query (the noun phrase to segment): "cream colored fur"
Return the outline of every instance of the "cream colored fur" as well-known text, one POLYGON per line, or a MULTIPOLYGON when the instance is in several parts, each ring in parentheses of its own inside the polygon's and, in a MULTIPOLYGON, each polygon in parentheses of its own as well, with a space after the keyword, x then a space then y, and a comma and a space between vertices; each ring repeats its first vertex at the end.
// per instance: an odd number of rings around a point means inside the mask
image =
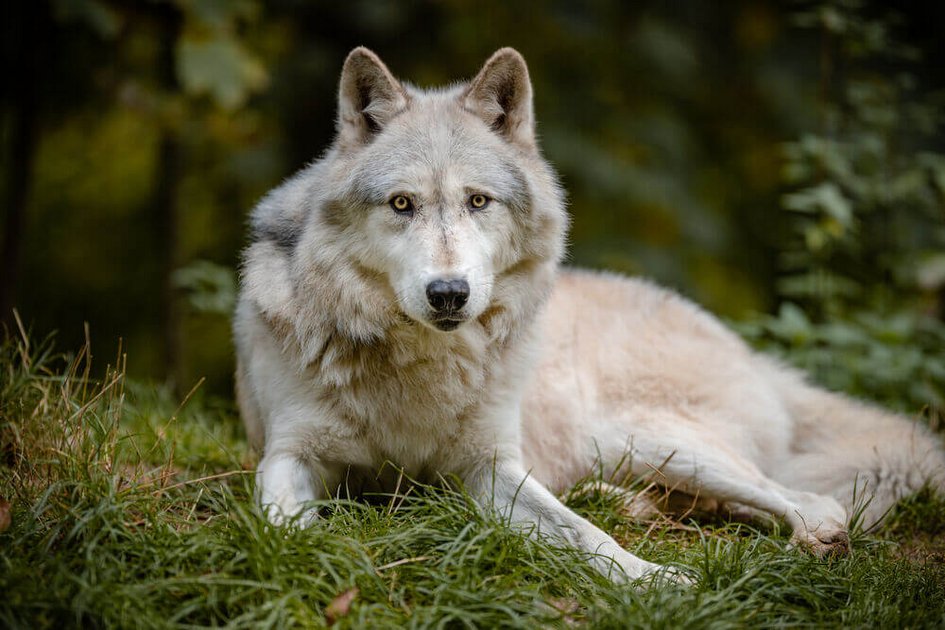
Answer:
POLYGON ((399 83, 372 52, 358 48, 347 58, 340 83, 338 137, 326 155, 270 193, 253 212, 253 242, 246 251, 234 329, 238 352, 237 395, 250 440, 263 451, 257 477, 258 497, 273 520, 316 517, 310 502, 369 480, 388 462, 422 482, 455 475, 482 504, 495 507, 511 521, 583 549, 600 572, 622 579, 650 575, 661 568, 624 551, 611 537, 566 508, 552 493, 568 488, 599 465, 611 468, 624 461, 638 475, 658 469, 664 485, 786 519, 797 541, 820 553, 845 548, 854 479, 875 498, 866 511, 870 522, 929 479, 940 485, 945 461, 937 438, 905 419, 806 384, 799 374, 755 353, 711 316, 673 293, 644 282, 607 274, 558 270, 568 223, 561 192, 535 141, 530 80, 523 58, 510 48, 498 51, 470 83, 440 90, 421 90, 399 83), (434 310, 427 291, 436 280, 464 280, 469 286, 468 300, 447 314, 434 310), (393 200, 402 195, 411 200, 410 213, 395 212, 393 200), (490 200, 483 209, 471 205, 478 194, 490 200))

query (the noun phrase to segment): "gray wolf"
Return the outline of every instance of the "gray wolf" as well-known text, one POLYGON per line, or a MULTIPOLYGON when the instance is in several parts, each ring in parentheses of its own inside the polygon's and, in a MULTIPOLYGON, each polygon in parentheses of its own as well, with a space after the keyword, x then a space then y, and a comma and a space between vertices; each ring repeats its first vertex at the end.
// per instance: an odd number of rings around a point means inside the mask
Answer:
POLYGON ((262 451, 257 478, 258 499, 274 523, 314 518, 311 501, 332 495, 355 474, 368 475, 389 461, 417 480, 455 475, 474 499, 517 523, 587 552, 594 567, 618 580, 653 575, 663 568, 628 553, 607 534, 566 508, 555 495, 599 466, 623 466, 629 474, 646 474, 658 467, 662 484, 695 497, 786 520, 796 542, 820 554, 846 550, 855 490, 872 495, 863 516, 875 523, 896 500, 930 482, 941 488, 945 457, 936 436, 906 419, 808 384, 801 374, 753 351, 709 314, 674 293, 648 283, 611 274, 560 270, 568 222, 563 193, 537 145, 529 73, 521 54, 508 48, 497 51, 470 82, 440 89, 419 89, 397 80, 375 54, 360 47, 349 54, 341 72, 336 140, 324 156, 269 193, 252 213, 252 241, 245 253, 235 323, 238 401, 251 442, 262 451))

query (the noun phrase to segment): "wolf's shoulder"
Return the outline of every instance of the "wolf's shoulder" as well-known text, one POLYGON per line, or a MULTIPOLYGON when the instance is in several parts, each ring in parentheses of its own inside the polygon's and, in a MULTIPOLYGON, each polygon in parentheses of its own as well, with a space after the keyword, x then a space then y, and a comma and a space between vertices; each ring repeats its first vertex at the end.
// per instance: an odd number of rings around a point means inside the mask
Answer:
POLYGON ((250 213, 251 242, 270 241, 284 250, 291 250, 301 237, 306 218, 318 204, 324 188, 321 184, 328 178, 329 161, 326 156, 301 169, 263 196, 250 213))

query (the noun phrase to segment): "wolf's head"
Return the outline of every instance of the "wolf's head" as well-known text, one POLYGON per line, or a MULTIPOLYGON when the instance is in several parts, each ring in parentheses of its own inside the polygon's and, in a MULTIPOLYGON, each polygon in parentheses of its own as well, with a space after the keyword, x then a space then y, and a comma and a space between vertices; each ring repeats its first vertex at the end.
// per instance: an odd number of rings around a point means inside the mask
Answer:
POLYGON ((430 331, 452 331, 477 321, 492 340, 506 338, 533 316, 549 294, 563 247, 567 218, 556 176, 537 148, 532 106, 532 90, 526 65, 520 54, 508 47, 495 53, 471 82, 442 89, 422 90, 399 82, 373 52, 358 47, 346 59, 340 81, 336 141, 325 156, 266 196, 253 212, 254 244, 247 250, 243 270, 243 293, 276 328, 293 332, 302 347, 301 360, 307 364, 324 351, 326 339, 371 340, 381 338, 390 327, 408 320, 430 331))
POLYGON ((471 83, 446 89, 420 90, 399 82, 373 52, 359 47, 347 56, 340 79, 335 167, 332 177, 336 197, 325 206, 326 220, 345 232, 346 254, 361 268, 386 277, 401 312, 413 320, 445 332, 481 316, 492 304, 499 277, 526 261, 558 257, 564 216, 553 173, 540 156, 536 145, 530 80, 524 58, 510 47, 495 52, 471 83))

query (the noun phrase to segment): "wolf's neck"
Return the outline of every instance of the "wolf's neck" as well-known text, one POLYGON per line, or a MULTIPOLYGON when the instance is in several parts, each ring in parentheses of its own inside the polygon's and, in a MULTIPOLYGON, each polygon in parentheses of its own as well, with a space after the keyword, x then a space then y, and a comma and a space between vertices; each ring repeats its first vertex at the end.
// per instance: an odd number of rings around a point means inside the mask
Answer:
POLYGON ((375 378, 397 378, 415 371, 421 366, 435 371, 441 367, 443 375, 454 373, 457 365, 463 365, 463 371, 477 371, 494 358, 500 344, 489 337, 487 329, 478 321, 470 322, 456 330, 448 333, 435 331, 415 322, 401 321, 385 329, 382 335, 369 338, 355 338, 338 329, 318 339, 309 339, 307 343, 318 346, 309 348, 305 368, 317 374, 317 378, 334 387, 344 387, 360 380, 375 378))

